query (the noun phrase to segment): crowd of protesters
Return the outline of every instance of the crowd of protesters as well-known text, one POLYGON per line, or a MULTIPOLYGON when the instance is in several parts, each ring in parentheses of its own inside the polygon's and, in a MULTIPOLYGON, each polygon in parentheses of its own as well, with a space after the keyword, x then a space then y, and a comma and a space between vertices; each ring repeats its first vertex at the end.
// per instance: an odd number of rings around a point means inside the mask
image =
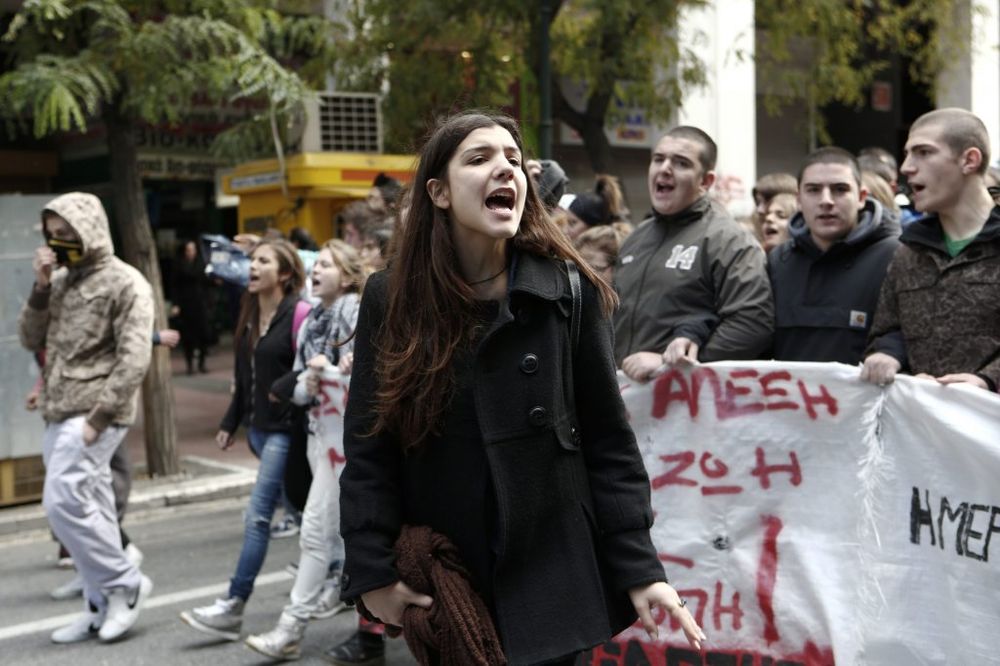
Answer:
MULTIPOLYGON (((562 166, 551 160, 525 161, 517 124, 507 117, 468 113, 445 120, 430 137, 411 187, 380 174, 366 199, 344 206, 334 222, 342 238, 318 245, 306 231, 237 238, 251 260, 236 329, 234 392, 216 440, 227 449, 242 425, 261 464, 245 516, 245 533, 226 597, 180 615, 195 630, 231 640, 240 640, 243 613, 266 555, 275 509, 284 501, 301 511, 300 557, 290 598, 271 631, 246 638, 247 646, 274 659, 297 659, 307 623, 359 604, 359 629, 325 654, 335 664, 379 663, 384 653, 383 624, 411 627, 410 606, 428 608, 447 599, 416 592, 394 566, 393 547, 423 548, 423 536, 403 530, 404 523, 429 527, 455 544, 478 605, 463 608, 480 645, 494 646, 512 663, 572 663, 578 653, 639 618, 652 633, 651 608, 662 605, 697 648, 705 638, 666 579, 651 547, 648 482, 617 392, 616 367, 634 381, 650 381, 667 366, 724 360, 839 362, 857 366, 859 379, 885 386, 901 371, 946 385, 960 383, 996 393, 1000 380, 1000 174, 989 168, 989 138, 981 120, 965 110, 943 109, 923 115, 911 127, 901 165, 884 149, 821 148, 804 157, 796 173, 765 174, 754 186, 754 216, 741 225, 712 196, 719 146, 698 127, 676 126, 656 142, 648 169, 649 214, 633 216, 616 177, 603 174, 574 195, 562 166), (330 443, 307 415, 328 366, 353 379, 344 436, 347 465, 341 478, 325 460, 330 443), (598 547, 575 514, 581 503, 603 537, 598 547), (539 529, 552 535, 545 549, 517 537, 539 529), (528 339, 538 352, 521 356, 512 341, 528 339), (544 393, 554 402, 517 412, 544 393), (611 510, 627 494, 633 513, 611 510), (582 456, 554 456, 556 446, 582 456)), ((132 627, 151 588, 116 521, 109 463, 134 416, 134 401, 152 346, 152 298, 144 278, 114 257, 103 208, 90 194, 55 198, 42 212, 46 243, 34 257, 35 285, 19 320, 22 343, 46 358, 40 404, 46 421, 44 502, 53 531, 75 561, 86 613, 52 634, 52 641, 117 640, 132 627)), ((210 332, 202 295, 205 266, 195 242, 186 242, 178 256, 174 288, 188 373, 203 371, 210 332)))

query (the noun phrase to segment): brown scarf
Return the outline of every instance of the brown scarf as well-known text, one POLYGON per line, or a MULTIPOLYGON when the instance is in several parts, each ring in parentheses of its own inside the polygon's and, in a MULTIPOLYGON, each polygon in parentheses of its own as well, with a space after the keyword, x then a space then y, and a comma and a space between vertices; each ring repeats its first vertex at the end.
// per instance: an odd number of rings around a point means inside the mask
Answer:
MULTIPOLYGON (((422 666, 437 664, 441 666, 502 666, 507 663, 489 613, 483 601, 470 585, 468 573, 461 561, 457 549, 446 537, 424 526, 404 526, 394 548, 397 556, 396 567, 402 581, 419 593, 431 596, 435 601, 429 610, 411 605, 403 613, 403 634, 411 652, 422 666)), ((399 629, 387 626, 389 635, 398 635, 399 629)))

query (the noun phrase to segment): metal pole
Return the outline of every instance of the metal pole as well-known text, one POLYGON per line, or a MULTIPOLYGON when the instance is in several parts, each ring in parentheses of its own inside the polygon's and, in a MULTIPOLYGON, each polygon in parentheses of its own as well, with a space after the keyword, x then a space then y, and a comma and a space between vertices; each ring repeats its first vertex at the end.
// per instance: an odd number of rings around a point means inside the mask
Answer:
POLYGON ((538 81, 540 97, 539 148, 541 159, 551 159, 552 155, 553 124, 552 119, 552 101, 551 97, 552 89, 550 57, 550 27, 552 19, 552 9, 549 0, 541 0, 539 9, 540 15, 540 36, 539 53, 540 65, 538 75, 538 81))

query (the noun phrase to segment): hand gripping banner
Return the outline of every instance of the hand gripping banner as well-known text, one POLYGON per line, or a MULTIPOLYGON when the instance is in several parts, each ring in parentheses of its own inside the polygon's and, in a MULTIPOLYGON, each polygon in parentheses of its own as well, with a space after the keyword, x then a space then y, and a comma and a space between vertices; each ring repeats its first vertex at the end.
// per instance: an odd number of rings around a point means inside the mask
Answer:
POLYGON ((592 654, 594 665, 638 664, 765 666, 848 664, 1000 664, 1000 551, 990 560, 991 539, 1000 527, 1000 397, 972 387, 947 386, 902 375, 884 389, 859 381, 859 368, 835 364, 739 362, 670 370, 645 386, 618 376, 651 482, 655 523, 652 535, 668 575, 709 637, 702 655, 690 650, 676 626, 661 614, 661 642, 651 642, 637 624, 592 654))
MULTIPOLYGON (((1000 397, 982 390, 901 376, 885 389, 859 381, 859 368, 835 364, 732 362, 669 370, 648 384, 633 384, 620 374, 622 393, 650 479, 655 520, 653 539, 668 576, 709 637, 705 652, 692 651, 666 615, 659 612, 660 639, 652 642, 637 624, 587 656, 592 665, 816 666, 834 664, 1000 664, 1000 552, 991 539, 1000 532, 1000 397)), ((328 370, 318 410, 326 432, 341 433, 346 390, 337 372, 328 370)), ((342 441, 332 449, 342 459, 342 441)))

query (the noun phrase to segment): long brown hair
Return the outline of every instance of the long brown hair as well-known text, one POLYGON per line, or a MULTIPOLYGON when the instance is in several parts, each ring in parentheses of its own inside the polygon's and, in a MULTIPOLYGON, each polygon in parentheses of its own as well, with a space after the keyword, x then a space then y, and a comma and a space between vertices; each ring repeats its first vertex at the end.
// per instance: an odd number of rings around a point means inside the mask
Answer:
MULTIPOLYGON (((376 371, 379 384, 375 405, 376 421, 372 432, 392 432, 406 449, 420 446, 435 429, 450 398, 453 378, 450 366, 456 349, 467 339, 473 326, 475 293, 458 270, 459 263, 446 212, 433 204, 425 186, 430 179, 447 179, 447 166, 461 142, 474 130, 498 126, 509 131, 522 153, 523 144, 517 122, 508 116, 471 110, 447 118, 438 124, 423 148, 414 181, 408 213, 403 224, 389 277, 387 312, 377 339, 376 371)), ((526 176, 527 189, 525 206, 518 230, 510 242, 518 250, 541 256, 573 260, 585 276, 596 286, 605 315, 610 316, 618 301, 614 291, 585 263, 562 232, 550 220, 533 187, 531 178, 526 176)))
MULTIPOLYGON (((299 293, 303 287, 305 279, 305 272, 303 264, 294 246, 289 242, 283 239, 276 239, 266 238, 259 241, 248 254, 252 258, 257 251, 266 246, 271 248, 277 257, 279 279, 284 275, 289 276, 282 284, 282 292, 286 295, 299 293)), ((249 328, 249 346, 252 350, 259 337, 260 312, 259 301, 256 294, 245 291, 242 297, 240 311, 235 335, 237 346, 243 342, 243 337, 249 328)))

